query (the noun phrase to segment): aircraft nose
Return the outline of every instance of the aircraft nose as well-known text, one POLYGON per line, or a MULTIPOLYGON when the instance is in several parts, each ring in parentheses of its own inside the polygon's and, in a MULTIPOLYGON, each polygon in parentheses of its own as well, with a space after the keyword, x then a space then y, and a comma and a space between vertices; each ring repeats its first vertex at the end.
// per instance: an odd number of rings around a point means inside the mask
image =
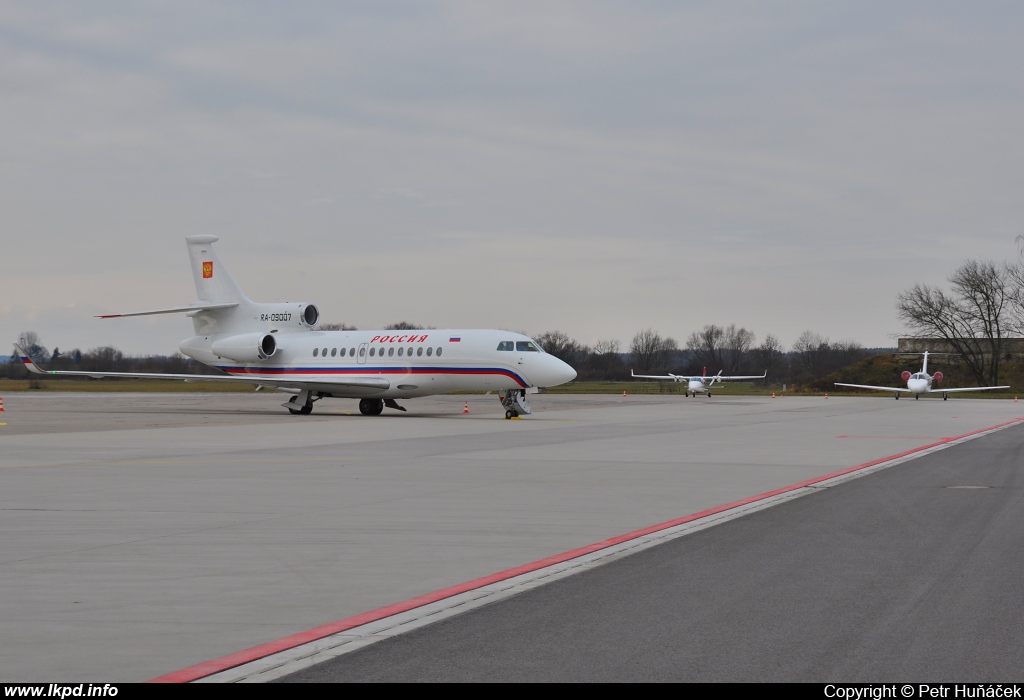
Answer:
POLYGON ((563 361, 553 356, 547 355, 544 370, 539 378, 544 383, 538 383, 539 386, 554 386, 566 383, 573 380, 577 377, 577 373, 573 368, 563 361))

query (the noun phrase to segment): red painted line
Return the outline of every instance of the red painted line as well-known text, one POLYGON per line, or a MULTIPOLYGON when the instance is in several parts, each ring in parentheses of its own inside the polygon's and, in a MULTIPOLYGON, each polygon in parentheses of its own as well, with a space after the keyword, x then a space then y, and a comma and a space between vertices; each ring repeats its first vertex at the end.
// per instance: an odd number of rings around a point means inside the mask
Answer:
POLYGON ((148 683, 178 683, 189 682, 375 621, 470 591, 557 564, 660 531, 806 487, 958 440, 994 430, 1024 421, 1023 417, 954 437, 943 438, 936 442, 800 482, 771 491, 648 527, 483 577, 360 614, 186 668, 152 679, 148 683))

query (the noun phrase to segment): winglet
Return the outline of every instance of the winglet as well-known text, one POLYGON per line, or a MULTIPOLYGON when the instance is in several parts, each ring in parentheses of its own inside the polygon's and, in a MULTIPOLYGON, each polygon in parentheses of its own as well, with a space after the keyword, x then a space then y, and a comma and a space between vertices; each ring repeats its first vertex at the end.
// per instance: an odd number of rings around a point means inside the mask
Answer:
POLYGON ((45 375, 50 373, 39 368, 24 349, 20 345, 16 344, 14 346, 20 355, 21 361, 27 370, 35 374, 40 374, 45 375))

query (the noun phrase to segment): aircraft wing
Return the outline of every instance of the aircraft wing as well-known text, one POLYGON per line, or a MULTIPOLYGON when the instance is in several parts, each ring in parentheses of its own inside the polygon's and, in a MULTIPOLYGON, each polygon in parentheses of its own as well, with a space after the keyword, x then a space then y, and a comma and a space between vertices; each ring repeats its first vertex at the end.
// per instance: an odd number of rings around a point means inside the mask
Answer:
POLYGON ((390 386, 388 379, 373 377, 347 377, 343 379, 334 378, 311 381, 284 379, 255 375, 246 376, 193 374, 148 373, 140 372, 109 372, 57 370, 45 370, 39 367, 20 346, 15 345, 21 357, 21 361, 28 371, 38 375, 85 376, 98 379, 108 377, 151 379, 165 379, 189 381, 216 381, 242 383, 289 389, 307 389, 328 385, 341 388, 349 387, 354 388, 387 390, 390 386))
POLYGON ((715 379, 716 381, 739 380, 744 380, 761 379, 766 378, 766 371, 763 375, 741 376, 725 376, 715 375, 708 378, 715 379))
POLYGON ((835 383, 835 386, 839 386, 857 388, 881 391, 912 393, 908 388, 883 387, 879 386, 839 383, 835 383))
POLYGON ((635 378, 646 378, 670 380, 677 380, 675 381, 684 380, 689 381, 691 377, 683 375, 636 375, 631 369, 631 376, 635 378))
POLYGON ((979 391, 983 391, 1003 389, 1007 389, 1011 387, 1008 385, 1004 386, 973 387, 960 388, 940 389, 932 388, 930 393, 951 393, 956 392, 979 391))

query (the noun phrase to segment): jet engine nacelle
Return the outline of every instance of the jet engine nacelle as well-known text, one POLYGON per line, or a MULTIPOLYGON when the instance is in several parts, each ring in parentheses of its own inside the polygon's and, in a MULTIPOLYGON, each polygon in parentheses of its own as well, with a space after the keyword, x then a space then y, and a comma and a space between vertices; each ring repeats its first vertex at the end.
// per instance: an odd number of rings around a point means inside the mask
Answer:
POLYGON ((250 307, 254 313, 253 319, 262 323, 270 324, 271 328, 286 330, 301 328, 312 328, 318 322, 320 314, 316 305, 309 303, 261 303, 250 307))
POLYGON ((941 382, 943 380, 943 376, 942 372, 936 372, 933 376, 934 381, 937 383, 941 382))
POLYGON ((901 380, 905 382, 909 381, 909 380, 911 376, 911 372, 909 371, 904 371, 901 375, 901 380))
POLYGON ((257 332, 231 336, 214 341, 211 346, 211 350, 216 356, 233 360, 239 362, 254 362, 267 359, 273 356, 277 349, 277 343, 273 334, 257 332))

